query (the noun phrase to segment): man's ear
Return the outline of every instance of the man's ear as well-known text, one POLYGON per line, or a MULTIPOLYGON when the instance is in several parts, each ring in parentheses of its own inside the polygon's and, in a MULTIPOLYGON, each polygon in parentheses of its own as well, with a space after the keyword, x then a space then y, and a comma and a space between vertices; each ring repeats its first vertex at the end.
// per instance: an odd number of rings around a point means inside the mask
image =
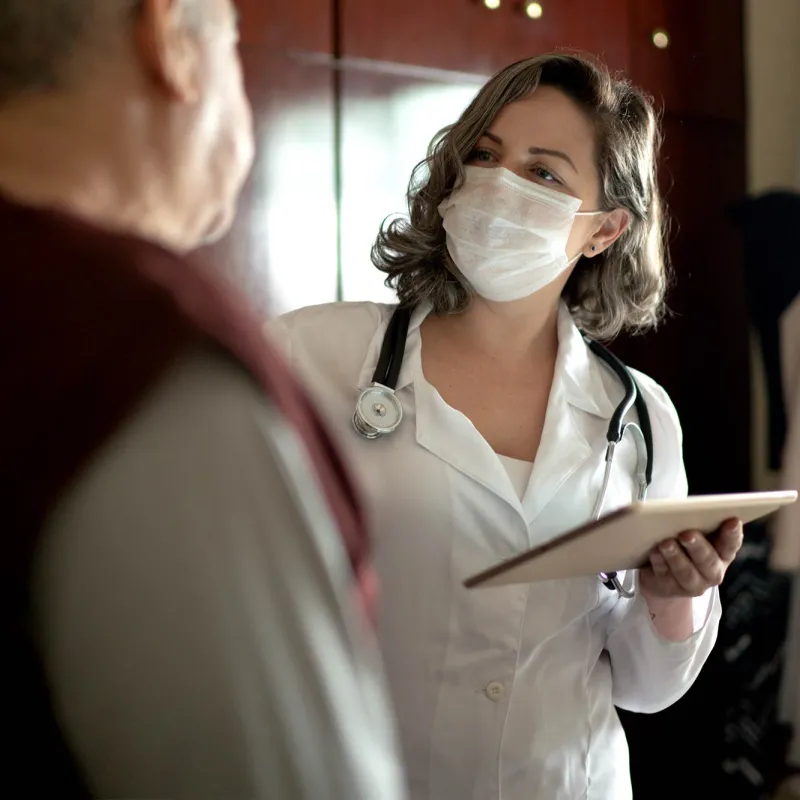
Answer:
POLYGON ((201 92, 199 40, 191 28, 186 24, 179 0, 141 0, 136 23, 136 40, 139 53, 146 71, 153 81, 174 100, 189 104, 196 102, 201 92))
POLYGON ((586 253, 589 257, 597 255, 610 247, 625 231, 628 227, 631 217, 631 212, 626 209, 622 209, 618 208, 608 214, 605 218, 600 228, 594 235, 588 244, 592 252, 586 253))

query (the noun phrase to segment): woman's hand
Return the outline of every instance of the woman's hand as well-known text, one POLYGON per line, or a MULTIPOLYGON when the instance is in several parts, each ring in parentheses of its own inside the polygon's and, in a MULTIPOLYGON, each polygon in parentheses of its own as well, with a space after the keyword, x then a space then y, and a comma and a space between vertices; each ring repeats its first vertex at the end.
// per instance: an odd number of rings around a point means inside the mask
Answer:
POLYGON ((639 571, 639 587, 647 599, 667 599, 699 597, 710 588, 721 584, 728 568, 735 558, 742 545, 743 539, 742 523, 738 520, 729 520, 718 530, 713 542, 698 532, 690 531, 682 533, 679 537, 662 542, 650 555, 650 565, 639 571))

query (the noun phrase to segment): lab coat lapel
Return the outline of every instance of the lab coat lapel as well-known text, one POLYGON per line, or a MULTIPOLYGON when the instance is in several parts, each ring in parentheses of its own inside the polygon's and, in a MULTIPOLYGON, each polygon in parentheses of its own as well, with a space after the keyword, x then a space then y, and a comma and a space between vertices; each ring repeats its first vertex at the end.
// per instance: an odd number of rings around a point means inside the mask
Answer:
POLYGON ((465 415, 447 405, 435 388, 425 381, 420 368, 414 382, 414 389, 416 401, 416 437, 418 444, 462 473, 488 489, 521 513, 522 508, 509 477, 499 459, 488 443, 465 415))
POLYGON ((523 499, 523 511, 527 524, 532 524, 558 492, 561 487, 593 454, 593 450, 574 422, 573 415, 574 411, 569 402, 568 395, 563 383, 554 383, 548 405, 544 428, 527 491, 523 499))
MULTIPOLYGON (((603 459, 603 450, 595 452, 576 423, 576 416, 585 413, 607 420, 612 416, 615 406, 608 393, 602 365, 589 349, 582 335, 576 327, 566 306, 562 304, 559 315, 559 352, 541 440, 533 468, 529 485, 522 504, 526 521, 531 525, 552 500, 566 481, 591 458, 603 459)), ((575 498, 576 502, 585 502, 585 498, 575 498)))

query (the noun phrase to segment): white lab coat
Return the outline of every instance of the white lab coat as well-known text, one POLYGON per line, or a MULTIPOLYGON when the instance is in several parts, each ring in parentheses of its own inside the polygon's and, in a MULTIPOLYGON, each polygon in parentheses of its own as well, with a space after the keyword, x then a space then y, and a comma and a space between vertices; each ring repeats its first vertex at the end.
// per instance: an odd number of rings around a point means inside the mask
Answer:
MULTIPOLYGON (((448 406, 422 375, 420 325, 429 309, 420 307, 412 316, 397 392, 406 417, 394 435, 368 442, 354 433, 350 424, 358 391, 370 384, 392 307, 369 303, 315 306, 285 315, 268 326, 343 442, 363 483, 374 519, 375 553, 381 584, 379 635, 398 720, 412 800, 553 800, 630 798, 627 744, 613 704, 638 712, 657 712, 678 700, 692 684, 714 644, 720 613, 717 590, 695 601, 695 635, 683 643, 667 642, 654 629, 642 597, 623 601, 594 577, 468 592, 461 583, 468 575, 587 521, 600 488, 608 422, 623 393, 617 378, 589 351, 565 307, 560 314, 558 359, 539 451, 522 502, 498 457, 465 416, 448 406)), ((680 497, 687 493, 678 419, 664 390, 639 374, 652 420, 656 462, 651 497, 680 497)), ((618 451, 606 509, 632 501, 636 446, 627 439, 618 451)))

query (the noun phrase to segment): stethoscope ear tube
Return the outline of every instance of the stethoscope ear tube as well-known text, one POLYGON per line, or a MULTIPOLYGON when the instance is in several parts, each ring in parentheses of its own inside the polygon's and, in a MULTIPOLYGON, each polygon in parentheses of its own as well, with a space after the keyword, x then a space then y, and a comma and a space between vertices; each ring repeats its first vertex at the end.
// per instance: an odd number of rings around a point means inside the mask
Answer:
MULTIPOLYGON (((612 416, 607 433, 608 444, 606 453, 604 477, 601 490, 593 512, 593 518, 598 519, 601 514, 610 480, 614 457, 617 445, 621 442, 626 432, 630 431, 637 451, 637 500, 641 501, 646 499, 648 489, 652 481, 654 452, 651 423, 647 406, 638 383, 624 364, 612 353, 597 342, 584 335, 585 340, 591 351, 614 371, 624 387, 625 395, 612 416), (634 405, 637 412, 639 424, 623 422, 634 405)), ((623 586, 616 572, 600 573, 598 577, 607 588, 617 591, 621 598, 630 599, 634 597, 634 593, 623 586)))
POLYGON ((631 379, 636 389, 636 396, 635 405, 639 421, 639 426, 642 436, 642 440, 645 450, 645 467, 644 472, 645 488, 645 492, 652 483, 653 478, 654 450, 652 429, 650 417, 648 409, 640 388, 635 378, 631 375, 631 379))
POLYGON ((372 380, 373 384, 378 384, 392 390, 396 388, 404 356, 410 320, 410 309, 399 307, 392 315, 387 327, 382 344, 378 362, 372 380))
POLYGON ((646 488, 652 483, 654 455, 652 428, 648 409, 639 385, 630 371, 620 359, 599 343, 584 334, 584 340, 592 352, 614 371, 622 384, 625 391, 624 398, 615 410, 610 421, 607 433, 608 443, 620 443, 627 428, 624 421, 631 408, 635 406, 639 420, 638 433, 642 435, 636 446, 643 444, 645 452, 644 465, 644 473, 646 488))

